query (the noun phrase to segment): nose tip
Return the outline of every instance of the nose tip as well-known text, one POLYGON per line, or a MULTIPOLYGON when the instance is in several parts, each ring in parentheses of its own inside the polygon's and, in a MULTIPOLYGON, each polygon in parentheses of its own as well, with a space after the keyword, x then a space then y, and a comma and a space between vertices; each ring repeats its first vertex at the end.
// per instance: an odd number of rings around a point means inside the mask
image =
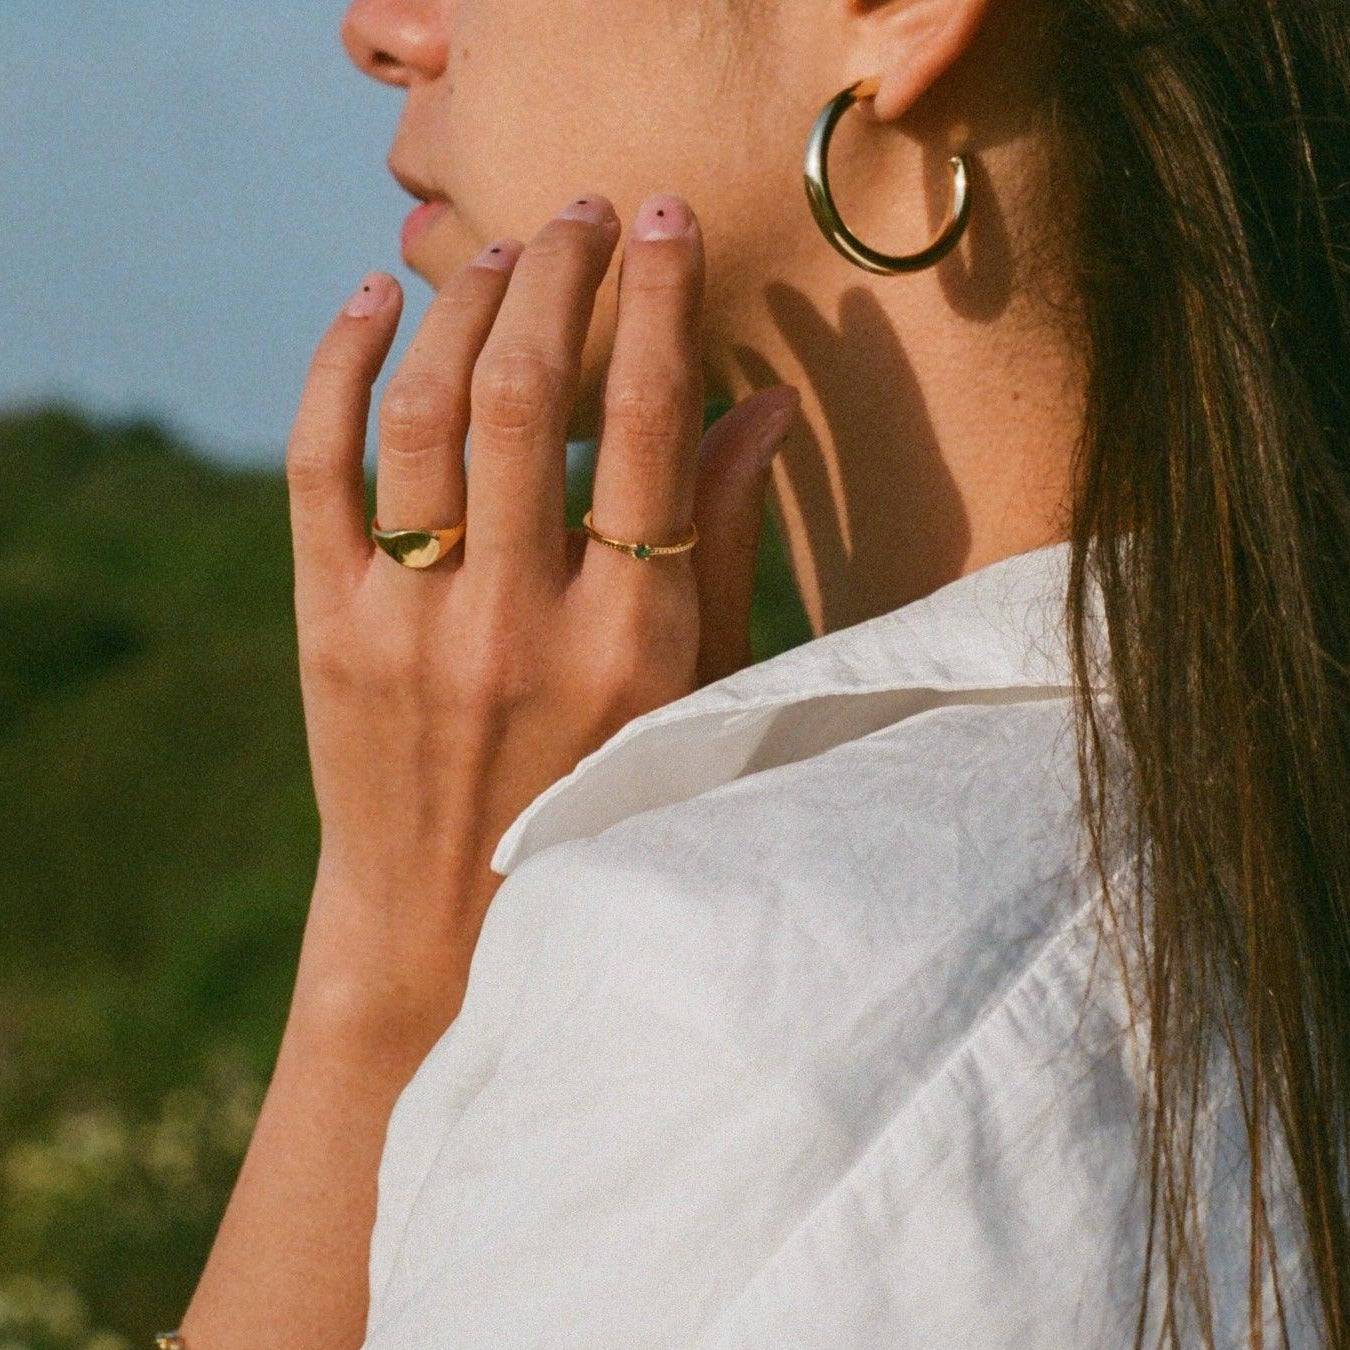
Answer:
POLYGON ((387 84, 407 87, 415 78, 434 79, 445 69, 449 42, 439 27, 436 15, 437 5, 413 0, 352 0, 340 24, 340 38, 351 60, 364 73, 387 84))

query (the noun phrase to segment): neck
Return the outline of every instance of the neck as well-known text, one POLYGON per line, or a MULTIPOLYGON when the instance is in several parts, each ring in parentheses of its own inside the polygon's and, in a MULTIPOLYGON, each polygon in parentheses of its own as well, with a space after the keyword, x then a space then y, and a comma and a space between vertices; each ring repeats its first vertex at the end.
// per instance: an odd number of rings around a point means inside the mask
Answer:
POLYGON ((898 349, 889 371, 823 384, 806 369, 780 371, 777 377, 797 384, 804 394, 802 418, 774 464, 770 502, 812 630, 817 636, 897 608, 967 573, 1004 558, 1066 537, 1069 460, 1082 423, 1072 397, 1055 382, 1060 373, 1048 359, 1028 359, 1022 371, 980 350, 938 355, 929 348, 924 362, 939 364, 940 371, 920 369, 898 349))
MULTIPOLYGON (((787 260, 778 279, 760 289, 759 317, 741 315, 734 372, 722 367, 709 387, 736 400, 781 379, 802 392, 802 417, 774 464, 770 499, 810 625, 817 636, 867 619, 916 600, 960 576, 1011 555, 1067 538, 1071 460, 1082 426, 1086 370, 1082 347, 1028 297, 1037 286, 1012 285, 1008 275, 967 269, 968 238, 937 265, 922 272, 884 276, 865 273, 841 258, 818 233, 804 255, 787 260)), ((874 242, 889 238, 884 222, 865 222, 859 236, 874 242)), ((988 248, 994 235, 975 218, 967 233, 988 248)))

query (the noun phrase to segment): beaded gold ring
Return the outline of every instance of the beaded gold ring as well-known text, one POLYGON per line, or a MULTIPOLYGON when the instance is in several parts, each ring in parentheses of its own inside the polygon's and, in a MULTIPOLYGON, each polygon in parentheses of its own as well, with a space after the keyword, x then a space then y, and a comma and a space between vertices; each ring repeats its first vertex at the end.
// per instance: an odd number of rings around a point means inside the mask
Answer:
POLYGON ((685 537, 676 543, 668 545, 659 545, 638 541, 625 540, 604 534, 596 529, 592 522, 592 512, 588 509, 583 519, 581 528, 590 538, 617 550, 626 552, 640 560, 684 552, 693 548, 698 539, 697 527, 691 523, 685 537))

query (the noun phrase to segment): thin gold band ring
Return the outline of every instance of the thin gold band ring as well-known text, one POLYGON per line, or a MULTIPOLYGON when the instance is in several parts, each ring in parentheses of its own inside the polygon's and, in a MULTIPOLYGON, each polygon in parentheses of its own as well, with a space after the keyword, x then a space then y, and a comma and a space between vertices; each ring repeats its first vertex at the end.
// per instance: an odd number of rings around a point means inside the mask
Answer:
MULTIPOLYGON (((456 525, 442 528, 402 529, 385 529, 372 520, 370 534, 379 547, 401 565, 415 569, 423 569, 442 559, 466 533, 467 517, 456 525)), ((679 553, 692 549, 698 539, 697 527, 691 523, 688 536, 674 544, 660 545, 622 539, 604 534, 592 525, 592 512, 587 510, 581 527, 590 538, 642 560, 656 556, 679 553)))
POLYGON ((582 527, 589 537, 608 546, 628 553, 637 559, 646 559, 654 556, 681 553, 693 548, 698 539, 697 527, 691 522, 687 536, 675 544, 667 545, 655 545, 644 542, 623 540, 601 533, 592 525, 592 513, 589 509, 583 518, 582 527))

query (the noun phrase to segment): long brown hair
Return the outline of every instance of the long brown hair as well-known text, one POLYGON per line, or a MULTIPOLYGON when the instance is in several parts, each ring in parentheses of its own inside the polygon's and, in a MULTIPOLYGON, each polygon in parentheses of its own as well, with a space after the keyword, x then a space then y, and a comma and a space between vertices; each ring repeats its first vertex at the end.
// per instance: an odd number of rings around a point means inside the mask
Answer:
MULTIPOLYGON (((1210 1350, 1216 1341, 1193 1159, 1216 1044, 1237 1083, 1250 1161, 1248 1346, 1263 1347, 1263 1274, 1271 1273, 1282 1345, 1291 1341, 1277 1270, 1304 1267, 1317 1300, 1324 1346, 1350 1346, 1350 552, 1350 4, 1342 0, 1043 0, 1020 11, 1040 48, 1041 87, 1026 92, 1043 121, 1047 192, 1038 210, 1046 256, 1069 266, 1063 313, 1087 348, 1086 418, 1074 459, 1066 619, 1076 678, 1074 710, 1083 819, 1102 893, 1100 937, 1112 936, 1130 990, 1142 956, 1147 1092, 1141 1102, 1139 1164, 1149 1172, 1149 1216, 1134 1350, 1147 1335, 1152 1271, 1160 1250, 1167 1282, 1158 1343, 1176 1347, 1193 1324, 1210 1350), (1295 1182, 1301 1263, 1276 1250, 1271 1222, 1272 1104, 1295 1182), (1131 895, 1116 896, 1109 880, 1116 834, 1142 846, 1131 895), (1099 587, 1110 648, 1101 671, 1089 590, 1099 587), (1090 692, 1105 674, 1114 694, 1109 713, 1090 692), (1177 1305, 1180 1284, 1197 1319, 1185 1321, 1177 1305)), ((734 0, 726 9, 744 38, 760 5, 734 0)))
MULTIPOLYGON (((1049 0, 1045 8, 1047 146, 1074 188, 1063 225, 1090 352, 1086 426, 1076 454, 1067 617, 1079 689, 1075 698, 1081 790, 1108 914, 1149 915, 1131 938, 1145 954, 1149 1091, 1144 1105, 1150 1224, 1135 1348, 1143 1344, 1159 1215, 1168 1289, 1160 1343, 1181 1345, 1176 1298, 1182 1284, 1208 1347, 1215 1345, 1201 1234, 1194 1227, 1192 1144, 1205 1099, 1207 1048, 1221 1034, 1242 1099, 1250 1161, 1249 1345, 1261 1346, 1263 1262, 1275 1276, 1268 1189, 1272 1103, 1291 1165, 1325 1346, 1350 1347, 1350 1144, 1350 719, 1347 681, 1350 622, 1350 427, 1350 5, 1342 0, 1049 0), (1101 858, 1109 828, 1105 764, 1122 751, 1135 789, 1132 828, 1149 842, 1129 906, 1114 903, 1101 858), (1118 719, 1107 728, 1086 689, 1091 671, 1085 583, 1091 575, 1101 587, 1118 719)), ((1275 1281, 1282 1344, 1290 1333, 1275 1281)))

